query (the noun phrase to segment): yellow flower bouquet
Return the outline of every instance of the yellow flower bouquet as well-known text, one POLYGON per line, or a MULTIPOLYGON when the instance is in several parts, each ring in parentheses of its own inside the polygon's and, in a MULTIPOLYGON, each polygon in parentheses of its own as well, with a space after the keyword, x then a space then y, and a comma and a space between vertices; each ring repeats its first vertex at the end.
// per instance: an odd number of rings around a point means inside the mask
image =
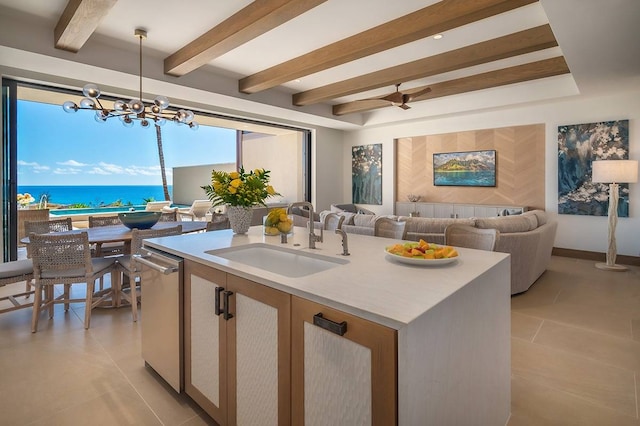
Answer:
POLYGON ((250 207, 256 205, 265 205, 265 201, 268 197, 279 195, 269 183, 269 171, 262 169, 256 169, 247 173, 243 168, 236 172, 212 171, 212 184, 201 187, 212 202, 213 207, 223 205, 250 207))
POLYGON ((20 206, 24 208, 25 207, 29 204, 35 201, 35 200, 31 194, 27 192, 28 193, 21 194, 17 194, 17 202, 20 206))

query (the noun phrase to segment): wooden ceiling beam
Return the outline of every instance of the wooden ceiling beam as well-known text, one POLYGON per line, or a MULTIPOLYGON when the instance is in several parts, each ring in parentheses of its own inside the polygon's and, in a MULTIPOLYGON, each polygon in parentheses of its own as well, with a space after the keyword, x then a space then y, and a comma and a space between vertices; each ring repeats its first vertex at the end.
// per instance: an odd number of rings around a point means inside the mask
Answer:
POLYGON ((55 48, 72 52, 77 53, 96 29, 101 21, 108 13, 118 0, 69 0, 54 30, 54 43, 55 48))
POLYGON ((390 86, 401 83, 465 68, 556 46, 557 42, 548 24, 447 52, 367 74, 294 94, 292 98, 292 103, 297 106, 302 106, 316 103, 386 86, 390 86))
POLYGON ((287 82, 411 42, 536 2, 538 0, 444 0, 430 6, 365 31, 241 79, 239 83, 239 92, 250 94, 265 90, 287 82))
MULTIPOLYGON (((402 92, 408 94, 414 93, 429 87, 433 90, 429 93, 413 99, 411 103, 423 100, 431 99, 512 84, 565 74, 570 72, 564 58, 562 56, 475 75, 416 88, 402 92)), ((368 99, 360 101, 355 101, 333 106, 333 114, 337 116, 366 111, 390 106, 390 102, 377 99, 368 99)))
POLYGON ((206 64, 212 60, 302 14, 327 0, 256 0, 218 25, 169 56, 164 61, 164 73, 175 76, 182 76, 206 64))

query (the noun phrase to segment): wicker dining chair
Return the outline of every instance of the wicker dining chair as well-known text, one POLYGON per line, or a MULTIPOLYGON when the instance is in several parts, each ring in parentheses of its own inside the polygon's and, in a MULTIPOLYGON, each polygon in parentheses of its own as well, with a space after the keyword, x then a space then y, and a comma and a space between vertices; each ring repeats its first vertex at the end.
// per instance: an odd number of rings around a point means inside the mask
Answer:
MULTIPOLYGON (((93 253, 94 257, 99 257, 123 254, 125 251, 125 244, 120 242, 111 242, 109 243, 96 243, 93 253)), ((98 215, 96 216, 89 216, 88 218, 89 228, 119 225, 123 225, 118 215, 98 215)), ((102 282, 101 287, 102 289, 102 282)))
POLYGON ((117 258, 117 264, 118 272, 128 276, 129 283, 126 289, 122 284, 124 280, 120 279, 116 280, 119 287, 115 289, 116 297, 120 297, 130 302, 132 309, 133 322, 137 322, 137 305, 138 301, 136 281, 140 278, 138 266, 133 255, 140 253, 144 239, 176 235, 182 234, 182 224, 177 226, 163 229, 148 229, 144 230, 132 229, 131 248, 131 253, 117 258))
POLYGON ((374 226, 374 235, 378 237, 390 238, 404 240, 406 237, 406 222, 394 220, 390 218, 385 217, 381 217, 376 220, 374 226))
POLYGON ((218 230, 228 229, 230 228, 230 224, 228 216, 221 214, 213 214, 211 222, 207 222, 206 228, 206 232, 218 230))
POLYGON ((482 229, 467 225, 455 224, 450 224, 445 229, 444 237, 446 245, 469 248, 490 251, 494 251, 500 235, 499 231, 495 229, 482 229))
MULTIPOLYGON (((28 236, 32 233, 41 234, 45 234, 53 232, 63 232, 72 230, 72 219, 68 217, 61 219, 42 220, 34 221, 25 221, 24 223, 25 235, 28 236)), ((30 293, 32 281, 28 280, 25 285, 25 292, 30 293)), ((27 258, 31 258, 30 250, 30 246, 28 243, 26 249, 27 258)))
POLYGON ((177 208, 174 208, 169 210, 165 209, 162 210, 162 213, 159 219, 160 222, 169 222, 167 221, 175 222, 178 220, 177 215, 177 208))
MULTIPOLYGON (((37 234, 33 233, 29 235, 31 253, 32 257, 35 289, 32 320, 32 333, 36 332, 41 311, 47 307, 49 311, 49 318, 53 319, 53 310, 54 304, 64 303, 64 312, 68 311, 70 302, 85 302, 85 314, 84 325, 87 330, 90 326, 91 312, 93 308, 113 295, 113 291, 94 299, 95 280, 116 270, 115 257, 92 258, 87 232, 79 232, 63 234, 37 234), (86 294, 84 299, 70 299, 70 292, 71 284, 86 283, 86 294), (64 290, 61 296, 55 297, 53 292, 55 284, 64 284, 64 290)), ((117 282, 118 278, 112 274, 113 280, 117 282)))
POLYGON ((0 313, 8 312, 19 309, 27 308, 33 306, 33 302, 27 303, 21 303, 16 298, 21 297, 28 298, 35 291, 30 289, 30 284, 33 278, 33 266, 31 258, 21 260, 0 263, 0 288, 7 285, 22 282, 26 282, 26 291, 7 295, 0 297, 0 302, 5 301, 9 301, 13 306, 0 309, 0 313))
POLYGON ((40 221, 25 221, 24 225, 26 235, 28 236, 32 233, 41 234, 45 234, 53 232, 61 232, 73 230, 71 218, 68 217, 63 219, 55 219, 40 221))

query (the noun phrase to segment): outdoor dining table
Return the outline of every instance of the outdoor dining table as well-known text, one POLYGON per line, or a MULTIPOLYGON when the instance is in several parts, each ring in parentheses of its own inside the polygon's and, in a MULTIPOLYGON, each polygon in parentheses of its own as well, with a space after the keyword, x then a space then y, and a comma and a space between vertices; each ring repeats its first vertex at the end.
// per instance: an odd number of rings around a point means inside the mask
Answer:
MULTIPOLYGON (((125 246, 124 254, 130 254, 131 250, 132 230, 123 225, 112 225, 99 227, 79 229, 68 231, 58 232, 54 234, 63 234, 85 232, 88 234, 88 239, 90 244, 97 243, 124 242, 125 246)), ((164 229, 182 225, 182 234, 206 230, 207 222, 203 221, 163 221, 155 224, 151 229, 164 229)), ((101 307, 119 307, 124 305, 116 293, 115 297, 98 306, 101 307)), ((113 291, 113 287, 95 292, 95 297, 100 296, 105 293, 113 291)), ((25 244, 30 244, 28 235, 19 241, 25 244)), ((119 280, 121 279, 118 275, 115 279, 119 280)), ((125 276, 125 283, 129 281, 125 276)))
MULTIPOLYGON (((99 243, 122 242, 125 244, 125 253, 129 255, 132 236, 132 230, 123 225, 106 226, 90 228, 85 228, 81 230, 76 230, 60 232, 59 234, 69 233, 86 232, 88 235, 88 239, 90 244, 99 243)), ((190 233, 205 230, 207 225, 206 221, 163 221, 155 224, 151 229, 164 229, 174 227, 178 225, 182 225, 182 233, 190 233)), ((26 244, 30 243, 28 236, 21 239, 20 242, 26 244)))

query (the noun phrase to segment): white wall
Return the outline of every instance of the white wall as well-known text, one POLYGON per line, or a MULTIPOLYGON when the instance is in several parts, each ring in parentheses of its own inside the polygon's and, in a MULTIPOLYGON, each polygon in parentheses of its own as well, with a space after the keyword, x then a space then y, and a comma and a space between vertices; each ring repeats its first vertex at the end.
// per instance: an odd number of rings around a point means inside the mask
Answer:
POLYGON ((350 199, 351 191, 350 187, 351 175, 350 151, 348 159, 343 152, 343 131, 324 128, 318 128, 313 132, 312 153, 312 202, 317 212, 329 209, 331 204, 341 204, 347 193, 350 199), (348 161, 348 168, 349 172, 347 177, 343 177, 343 170, 346 170, 343 161, 348 161), (344 192, 345 184, 348 190, 344 192))
POLYGON ((244 136, 242 149, 243 165, 246 171, 261 168, 270 171, 270 183, 281 196, 267 199, 267 203, 274 202, 287 203, 302 200, 303 196, 302 165, 302 132, 294 132, 278 136, 254 133, 244 136))
POLYGON ((235 162, 234 163, 215 164, 194 166, 176 167, 173 168, 173 202, 177 204, 191 205, 194 200, 205 199, 209 198, 201 187, 211 184, 211 173, 213 169, 221 171, 231 172, 236 170, 235 162))
MULTIPOLYGON (((608 233, 607 217, 557 215, 557 126, 565 124, 575 124, 622 119, 630 119, 630 159, 640 159, 640 88, 635 88, 623 94, 588 98, 577 97, 566 100, 484 112, 373 128, 351 132, 345 132, 342 156, 343 170, 343 202, 351 202, 351 146, 383 142, 383 206, 366 206, 378 213, 393 214, 395 178, 394 138, 520 125, 542 123, 546 125, 546 163, 545 202, 546 210, 559 224, 555 247, 606 253, 608 233)), ((623 255, 638 256, 640 252, 640 183, 630 184, 630 218, 619 218, 616 234, 618 253, 623 255)))

